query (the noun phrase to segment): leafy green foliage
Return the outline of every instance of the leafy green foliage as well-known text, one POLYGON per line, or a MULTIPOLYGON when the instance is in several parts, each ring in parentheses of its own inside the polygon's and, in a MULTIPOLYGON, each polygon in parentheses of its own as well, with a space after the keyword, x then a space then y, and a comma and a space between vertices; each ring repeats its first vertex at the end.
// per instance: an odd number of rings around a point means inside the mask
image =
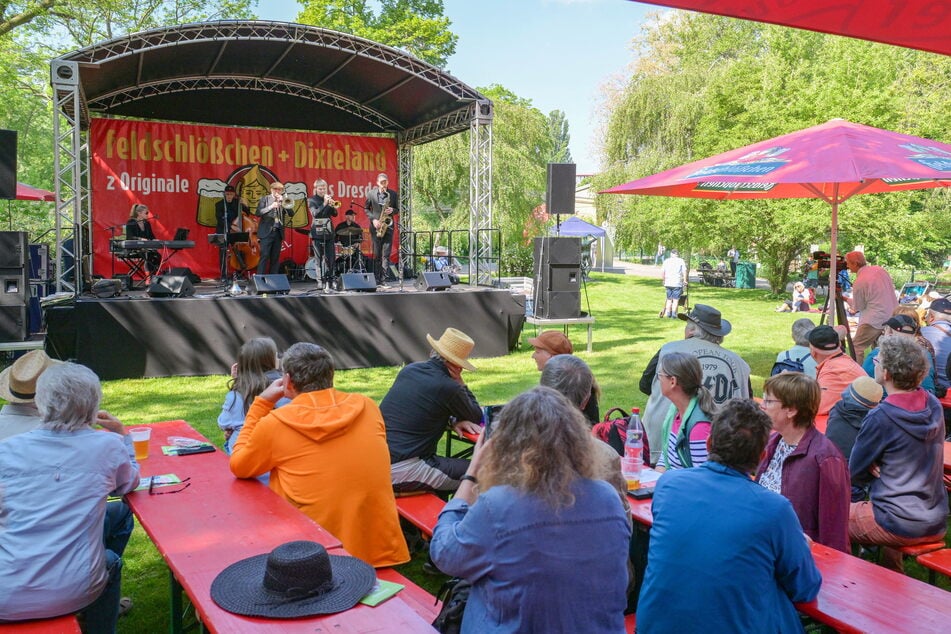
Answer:
POLYGON ((449 57, 454 53, 458 37, 450 31, 451 21, 443 15, 443 2, 439 0, 381 0, 374 2, 363 0, 299 0, 304 8, 298 16, 299 22, 355 35, 404 50, 413 55, 438 67, 444 67, 449 57))
MULTIPOLYGON (((639 40, 639 58, 628 83, 616 96, 606 124, 605 171, 594 180, 598 190, 738 147, 838 118, 942 141, 951 135, 951 58, 852 39, 702 14, 678 13, 650 23, 639 40)), ((830 206, 815 199, 726 203, 697 199, 601 196, 598 202, 606 219, 617 227, 618 247, 651 251, 658 241, 685 251, 705 251, 721 256, 733 243, 758 260, 774 291, 785 289, 790 264, 814 243, 828 244, 830 206)), ((862 243, 875 263, 936 268, 951 249, 951 221, 946 211, 951 193, 946 189, 854 197, 840 207, 840 252, 862 243)))

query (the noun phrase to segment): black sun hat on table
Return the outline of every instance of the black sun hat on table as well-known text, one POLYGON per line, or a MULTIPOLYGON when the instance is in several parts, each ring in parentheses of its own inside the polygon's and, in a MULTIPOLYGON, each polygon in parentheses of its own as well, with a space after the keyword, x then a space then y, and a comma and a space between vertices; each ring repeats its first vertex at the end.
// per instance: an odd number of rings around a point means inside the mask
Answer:
POLYGON ((273 618, 295 618, 340 612, 352 607, 371 591, 376 579, 376 572, 369 564, 350 556, 329 555, 323 545, 310 541, 294 541, 280 545, 269 553, 244 559, 225 568, 214 580, 211 587, 211 598, 223 609, 239 615, 273 618))

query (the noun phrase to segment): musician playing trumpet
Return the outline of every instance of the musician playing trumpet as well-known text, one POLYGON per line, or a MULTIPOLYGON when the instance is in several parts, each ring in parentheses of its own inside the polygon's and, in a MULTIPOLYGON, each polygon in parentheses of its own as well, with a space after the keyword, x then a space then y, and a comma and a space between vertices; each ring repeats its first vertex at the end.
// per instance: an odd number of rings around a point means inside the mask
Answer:
POLYGON ((255 215, 260 217, 257 234, 260 242, 260 251, 261 255, 256 274, 275 274, 279 272, 279 263, 281 248, 284 237, 284 228, 286 215, 293 215, 293 209, 285 200, 283 184, 276 181, 270 184, 270 194, 261 198, 258 203, 255 215))
POLYGON ((377 187, 370 191, 365 203, 365 210, 371 224, 370 231, 373 247, 373 269, 377 285, 382 285, 386 280, 388 272, 394 232, 395 216, 398 212, 398 192, 388 188, 388 176, 384 173, 380 173, 377 178, 377 187))
POLYGON ((326 283, 332 282, 335 256, 334 245, 334 231, 331 218, 337 217, 341 201, 334 200, 328 193, 328 183, 322 179, 316 179, 313 184, 313 196, 308 199, 308 210, 311 216, 311 227, 310 232, 313 254, 321 266, 321 279, 326 283))

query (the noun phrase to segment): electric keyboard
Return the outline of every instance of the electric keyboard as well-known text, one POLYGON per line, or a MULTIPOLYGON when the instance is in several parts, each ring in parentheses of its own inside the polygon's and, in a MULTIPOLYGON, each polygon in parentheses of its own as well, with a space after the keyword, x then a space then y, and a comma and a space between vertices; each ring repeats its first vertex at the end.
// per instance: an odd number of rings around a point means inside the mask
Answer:
POLYGON ((173 240, 169 241, 157 240, 124 240, 117 241, 120 248, 129 250, 142 249, 164 249, 177 250, 195 248, 195 242, 190 240, 173 240))

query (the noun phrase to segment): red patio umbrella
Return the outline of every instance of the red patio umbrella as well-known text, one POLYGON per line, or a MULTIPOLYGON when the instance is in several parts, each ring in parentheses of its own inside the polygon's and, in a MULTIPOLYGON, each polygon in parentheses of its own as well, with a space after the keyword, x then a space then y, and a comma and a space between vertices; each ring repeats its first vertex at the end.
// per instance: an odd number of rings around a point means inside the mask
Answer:
POLYGON ((23 183, 17 182, 16 193, 16 200, 39 201, 55 201, 55 194, 47 190, 33 187, 23 183))
POLYGON ((761 0, 754 2, 747 0, 639 0, 645 3, 703 12, 857 38, 951 55, 951 14, 947 2, 931 0, 828 0, 761 0))
POLYGON ((951 186, 951 145, 944 143, 849 122, 841 119, 834 119, 826 123, 733 150, 611 188, 600 193, 632 194, 720 199, 817 198, 824 200, 831 205, 831 246, 830 297, 835 293, 838 205, 854 195, 951 186))

